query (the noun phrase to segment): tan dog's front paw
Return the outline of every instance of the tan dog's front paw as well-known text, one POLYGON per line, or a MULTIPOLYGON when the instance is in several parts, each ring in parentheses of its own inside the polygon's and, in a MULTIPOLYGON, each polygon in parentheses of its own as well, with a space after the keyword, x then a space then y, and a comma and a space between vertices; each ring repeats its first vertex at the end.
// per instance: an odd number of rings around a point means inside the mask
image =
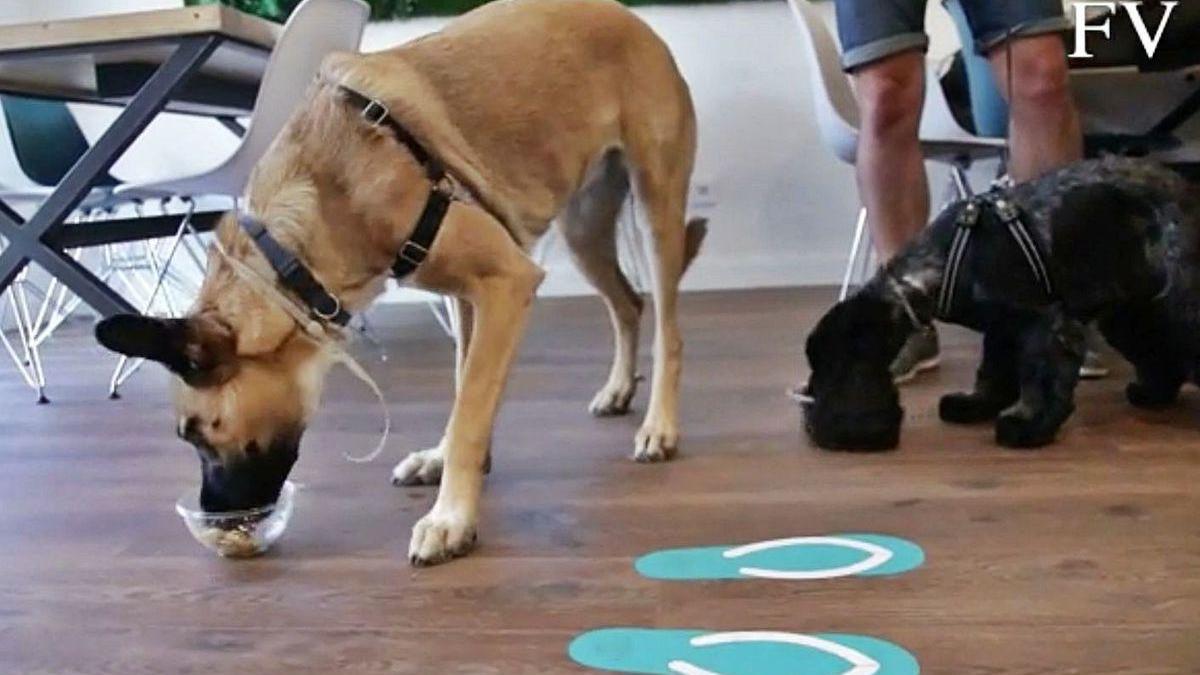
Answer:
POLYGON ((589 412, 596 417, 605 417, 625 415, 629 412, 631 402, 636 392, 638 381, 642 378, 635 378, 621 382, 609 382, 595 395, 589 406, 589 412))
POLYGON ((392 483, 396 486, 406 486, 437 485, 440 481, 444 464, 442 448, 437 447, 411 453, 392 470, 392 483))
POLYGON ((643 463, 651 463, 669 460, 675 455, 677 448, 679 435, 676 425, 647 420, 635 436, 634 460, 643 463))
POLYGON ((475 518, 440 509, 436 505, 433 510, 415 524, 409 549, 409 557, 411 565, 419 567, 439 564, 467 554, 474 546, 477 540, 476 523, 475 518))

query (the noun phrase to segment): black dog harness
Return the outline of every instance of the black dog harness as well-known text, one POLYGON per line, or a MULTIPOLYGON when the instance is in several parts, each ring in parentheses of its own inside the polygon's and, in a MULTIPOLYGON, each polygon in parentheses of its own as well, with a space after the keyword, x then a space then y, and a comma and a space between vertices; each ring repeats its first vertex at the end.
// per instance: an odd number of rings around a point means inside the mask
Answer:
MULTIPOLYGON (((453 187, 444 165, 435 157, 402 125, 392 116, 385 104, 341 85, 337 88, 348 104, 370 125, 386 127, 424 169, 433 186, 412 233, 400 248, 392 265, 392 276, 401 280, 413 273, 425 260, 451 203, 455 198, 453 187)), ((295 254, 288 250, 273 237, 262 222, 250 214, 243 212, 238 215, 238 223, 255 244, 278 275, 281 285, 297 296, 315 319, 341 326, 347 325, 351 318, 338 299, 329 292, 295 254)))
POLYGON ((1003 224, 1023 255, 1036 283, 1044 290, 1047 300, 1054 297, 1054 289, 1043 254, 1022 218, 1021 212, 1008 195, 997 188, 986 193, 972 198, 960 213, 956 221, 956 230, 949 251, 944 269, 937 310, 940 318, 949 317, 955 305, 956 291, 960 281, 963 263, 973 232, 979 224, 984 210, 991 210, 1003 224))

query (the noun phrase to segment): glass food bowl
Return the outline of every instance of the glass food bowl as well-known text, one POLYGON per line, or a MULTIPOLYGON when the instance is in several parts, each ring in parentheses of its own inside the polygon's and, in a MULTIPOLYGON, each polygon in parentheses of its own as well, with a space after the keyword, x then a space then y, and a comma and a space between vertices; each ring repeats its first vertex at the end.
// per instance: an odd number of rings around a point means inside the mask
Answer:
POLYGON ((204 512, 199 505, 199 489, 190 491, 180 498, 176 505, 176 511, 184 521, 189 531, 198 542, 222 556, 232 558, 250 558, 266 552, 283 534, 292 515, 296 486, 290 480, 283 484, 278 500, 273 504, 250 510, 223 512, 204 512))

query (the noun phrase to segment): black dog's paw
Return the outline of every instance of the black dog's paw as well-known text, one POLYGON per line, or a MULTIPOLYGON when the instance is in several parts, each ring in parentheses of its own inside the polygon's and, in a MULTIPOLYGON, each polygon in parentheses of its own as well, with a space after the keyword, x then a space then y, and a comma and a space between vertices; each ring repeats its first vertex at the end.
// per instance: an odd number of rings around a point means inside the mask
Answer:
POLYGON ((987 397, 977 393, 956 393, 943 396, 939 403, 939 418, 945 422, 955 424, 976 424, 993 420, 998 416, 1004 406, 987 397))
POLYGON ((1166 389, 1153 387, 1141 382, 1131 382, 1126 389, 1126 397, 1129 403, 1138 408, 1148 410, 1162 410, 1171 406, 1178 400, 1178 388, 1166 389))
POLYGON ((1017 449, 1031 449, 1041 447, 1051 443, 1055 438, 1058 429, 1057 425, 1049 425, 1044 421, 1036 418, 1031 419, 1015 414, 1006 414, 999 417, 996 422, 995 431, 996 442, 1001 446, 1017 449))

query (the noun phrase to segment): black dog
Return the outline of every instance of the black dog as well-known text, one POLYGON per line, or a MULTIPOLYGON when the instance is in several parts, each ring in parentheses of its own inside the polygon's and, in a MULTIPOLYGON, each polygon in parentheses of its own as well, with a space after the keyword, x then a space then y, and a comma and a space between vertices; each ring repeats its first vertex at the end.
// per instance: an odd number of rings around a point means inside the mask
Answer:
POLYGON ((831 449, 880 450, 897 446, 903 412, 888 367, 917 325, 938 318, 984 332, 983 356, 973 393, 943 396, 938 411, 943 421, 965 424, 996 420, 996 441, 1005 446, 1027 448, 1048 444, 1074 409, 1073 395, 1085 349, 1083 325, 1096 320, 1105 338, 1135 366, 1138 378, 1126 390, 1131 405, 1159 409, 1174 402, 1182 385, 1200 374, 1200 193, 1172 171, 1144 161, 1112 158, 1075 164, 1035 181, 954 204, 941 213, 926 231, 852 297, 829 310, 807 340, 807 354, 811 367, 805 423, 816 444, 831 449))

